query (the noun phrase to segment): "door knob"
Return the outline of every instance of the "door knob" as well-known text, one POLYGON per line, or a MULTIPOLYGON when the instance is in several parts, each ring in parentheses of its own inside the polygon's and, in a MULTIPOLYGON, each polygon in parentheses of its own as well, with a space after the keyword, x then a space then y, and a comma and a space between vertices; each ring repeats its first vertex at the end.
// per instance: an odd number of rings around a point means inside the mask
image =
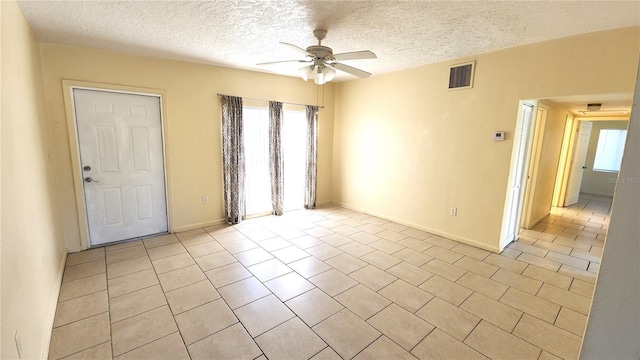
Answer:
POLYGON ((585 166, 583 166, 582 169, 587 169, 587 167, 585 166))
POLYGON ((92 179, 92 177, 85 177, 84 180, 86 182, 99 182, 99 181, 92 179))

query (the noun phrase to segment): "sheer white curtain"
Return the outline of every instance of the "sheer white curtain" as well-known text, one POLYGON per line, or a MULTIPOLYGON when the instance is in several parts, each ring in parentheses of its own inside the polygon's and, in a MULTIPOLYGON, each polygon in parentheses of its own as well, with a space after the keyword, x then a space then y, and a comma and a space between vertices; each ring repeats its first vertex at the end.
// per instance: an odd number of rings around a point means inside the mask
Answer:
POLYGON ((249 215, 264 214, 272 212, 269 158, 269 113, 267 108, 244 107, 244 139, 246 178, 245 186, 246 200, 246 213, 249 215))
MULTIPOLYGON (((253 215, 275 213, 276 208, 273 204, 273 198, 270 153, 276 150, 269 148, 275 146, 270 139, 270 110, 266 108, 250 107, 244 107, 244 133, 246 172, 246 214, 253 215)), ((307 123, 304 111, 294 111, 287 109, 283 111, 281 135, 282 177, 283 210, 299 209, 304 207, 307 134, 307 123)))
POLYGON ((305 182, 306 151, 307 126, 304 111, 289 111, 284 112, 283 133, 283 139, 282 143, 284 162, 284 206, 286 210, 299 209, 303 208, 304 204, 305 182))

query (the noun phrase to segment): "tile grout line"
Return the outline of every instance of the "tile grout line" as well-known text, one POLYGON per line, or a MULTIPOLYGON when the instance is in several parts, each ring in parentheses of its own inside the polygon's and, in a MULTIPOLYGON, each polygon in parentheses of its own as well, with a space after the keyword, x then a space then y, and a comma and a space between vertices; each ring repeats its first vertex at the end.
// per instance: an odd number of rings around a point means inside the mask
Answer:
MULTIPOLYGON (((235 312, 235 308, 233 310, 226 300, 219 291, 219 288, 214 285, 199 264, 192 255, 185 247, 181 240, 179 240, 180 242, 187 251, 187 253, 192 259, 198 267, 205 277, 205 280, 201 280, 203 281, 207 280, 220 296, 219 298, 200 305, 193 308, 185 311, 180 314, 185 313, 206 305, 218 300, 222 300, 233 315, 237 321, 230 325, 213 333, 208 335, 201 339, 195 341, 188 346, 190 346, 199 342, 220 332, 234 325, 239 324, 243 327, 244 331, 249 335, 253 342, 258 348, 266 358, 264 351, 251 335, 245 325, 240 320, 235 312)), ((180 334, 186 349, 191 358, 187 344, 185 342, 179 327, 178 327, 176 321, 176 326, 180 334)), ((239 307, 238 309, 244 306, 264 298, 269 295, 261 297, 239 307)), ((250 272, 245 266, 236 259, 236 261, 246 270, 250 272)), ((242 279, 229 284, 227 284, 221 287, 225 287, 234 283, 244 280, 242 279)), ((214 241, 218 241, 214 237, 207 233, 214 241)), ((172 314, 175 322, 175 315, 172 314)), ((260 280, 260 283, 264 285, 260 280)), ((171 291, 176 290, 175 288, 171 291)), ((189 284, 188 286, 193 284, 189 284)), ((257 358, 261 356, 255 357, 257 358)), ((165 295, 166 298, 166 292, 165 295)))
MULTIPOLYGON (((182 338, 182 334, 180 333, 179 328, 174 316, 167 298, 166 297, 166 293, 163 288, 159 278, 152 261, 150 258, 146 244, 142 240, 142 244, 145 250, 145 252, 152 266, 151 268, 153 271, 158 284, 151 285, 153 286, 157 285, 159 286, 166 304, 162 305, 150 310, 148 310, 142 313, 141 314, 151 311, 152 310, 158 309, 166 305, 172 317, 176 330, 181 338, 184 344, 184 339, 182 338)), ((126 353, 151 343, 155 341, 160 340, 155 338, 155 340, 148 342, 126 352, 126 353)), ((160 339, 175 333, 175 332, 170 334, 160 338, 160 339)), ((111 299, 109 299, 109 303, 111 306, 111 299)), ((188 351, 185 344, 185 348, 188 354, 188 351)), ((143 289, 150 288, 150 286, 143 289)), ((113 340, 112 342, 112 349, 113 347, 113 340)), ((140 314, 136 314, 135 316, 140 315, 140 314)), ((125 353, 121 354, 117 356, 120 356, 125 353)), ((112 357, 113 355, 113 349, 112 351, 112 357)), ((126 320, 123 319, 119 321, 126 320)), ((130 318, 134 316, 128 317, 130 318)))
MULTIPOLYGON (((106 260, 106 247, 105 250, 105 279, 107 294, 107 301, 109 328, 109 338, 111 354, 112 360, 115 356, 114 355, 113 328, 111 318, 111 300, 109 294, 110 294, 109 289, 109 267, 106 260)), ((146 247, 145 250, 146 253, 146 247)))

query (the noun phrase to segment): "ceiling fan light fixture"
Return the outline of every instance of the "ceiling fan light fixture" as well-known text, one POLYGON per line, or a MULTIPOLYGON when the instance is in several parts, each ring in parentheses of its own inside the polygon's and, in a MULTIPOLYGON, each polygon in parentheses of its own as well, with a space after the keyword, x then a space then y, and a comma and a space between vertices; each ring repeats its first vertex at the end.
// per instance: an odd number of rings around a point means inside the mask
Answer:
POLYGON ((313 80, 315 71, 315 66, 313 65, 309 65, 311 66, 304 66, 299 69, 298 72, 302 79, 306 81, 310 79, 311 77, 313 80))
POLYGON ((326 81, 330 81, 333 80, 336 74, 336 73, 335 69, 331 68, 332 67, 325 66, 323 72, 325 73, 325 77, 326 81))
POLYGON ((330 81, 334 78, 336 73, 335 70, 327 66, 323 66, 319 65, 316 68, 314 82, 319 85, 322 85, 329 81, 330 81))

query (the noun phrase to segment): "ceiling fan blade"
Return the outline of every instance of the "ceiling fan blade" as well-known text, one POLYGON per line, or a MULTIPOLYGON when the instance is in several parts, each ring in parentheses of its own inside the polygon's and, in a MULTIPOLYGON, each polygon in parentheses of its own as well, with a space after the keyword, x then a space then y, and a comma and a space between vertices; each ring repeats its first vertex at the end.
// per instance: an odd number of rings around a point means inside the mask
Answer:
POLYGON ((291 48, 308 56, 312 56, 314 55, 301 48, 295 45, 289 43, 281 42, 280 43, 287 46, 291 48))
POLYGON ((350 74, 360 78, 366 78, 370 76, 372 74, 367 72, 347 65, 339 63, 335 62, 337 63, 331 63, 330 66, 334 67, 334 68, 339 70, 350 74))
POLYGON ((354 60, 365 59, 376 59, 377 57, 374 53, 368 50, 363 50, 365 51, 360 51, 350 52, 335 54, 333 56, 336 61, 354 60))
POLYGON ((310 60, 284 60, 282 61, 278 61, 259 63, 255 65, 259 66, 268 65, 283 63, 290 63, 294 62, 301 63, 308 63, 312 61, 310 60))

